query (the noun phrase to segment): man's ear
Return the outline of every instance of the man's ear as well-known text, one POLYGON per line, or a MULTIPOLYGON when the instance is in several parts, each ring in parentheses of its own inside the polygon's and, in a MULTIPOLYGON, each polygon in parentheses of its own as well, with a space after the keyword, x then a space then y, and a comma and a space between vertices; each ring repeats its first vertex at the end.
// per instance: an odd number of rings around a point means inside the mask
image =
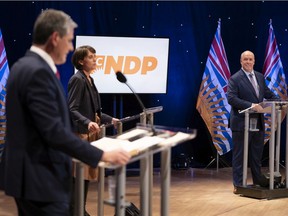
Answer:
POLYGON ((60 40, 60 36, 58 32, 54 31, 56 32, 54 32, 51 34, 51 38, 50 38, 53 45, 54 46, 56 46, 57 45, 59 40, 60 40))

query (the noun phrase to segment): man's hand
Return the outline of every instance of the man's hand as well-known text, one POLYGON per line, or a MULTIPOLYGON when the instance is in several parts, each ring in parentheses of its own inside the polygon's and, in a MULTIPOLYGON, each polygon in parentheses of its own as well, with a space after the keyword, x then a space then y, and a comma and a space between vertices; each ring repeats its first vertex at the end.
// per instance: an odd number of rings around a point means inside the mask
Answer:
POLYGON ((101 161, 108 162, 112 164, 119 165, 125 165, 129 160, 131 156, 130 155, 128 152, 120 149, 119 150, 115 150, 106 152, 103 153, 101 161))
POLYGON ((257 112, 259 112, 263 111, 263 107, 259 104, 255 104, 253 102, 251 107, 253 108, 251 109, 257 112))

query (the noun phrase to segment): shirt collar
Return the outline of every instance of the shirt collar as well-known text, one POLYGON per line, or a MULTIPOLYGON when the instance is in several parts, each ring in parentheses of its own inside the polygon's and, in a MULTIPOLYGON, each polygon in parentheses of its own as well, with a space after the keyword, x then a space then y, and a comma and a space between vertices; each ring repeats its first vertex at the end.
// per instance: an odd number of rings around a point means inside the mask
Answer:
POLYGON ((254 77, 255 74, 253 69, 252 72, 248 72, 246 71, 242 68, 241 68, 247 76, 248 78, 249 74, 252 74, 254 77))
POLYGON ((32 45, 30 49, 30 51, 37 53, 46 63, 47 61, 47 63, 55 74, 56 74, 57 70, 56 66, 55 65, 53 60, 49 54, 42 49, 39 48, 33 45, 32 45))

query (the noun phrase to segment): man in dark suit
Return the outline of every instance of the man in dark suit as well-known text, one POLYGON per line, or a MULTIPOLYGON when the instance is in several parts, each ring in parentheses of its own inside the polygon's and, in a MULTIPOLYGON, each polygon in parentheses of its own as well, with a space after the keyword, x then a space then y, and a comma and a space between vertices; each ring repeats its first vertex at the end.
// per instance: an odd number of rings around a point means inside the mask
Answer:
POLYGON ((4 190, 6 194, 15 198, 19 215, 38 215, 44 216, 69 215, 69 206, 72 175, 72 157, 78 159, 95 168, 100 160, 123 165, 129 160, 128 152, 120 151, 104 152, 77 137, 71 130, 71 121, 66 99, 60 81, 56 78, 57 70, 55 64, 63 64, 66 60, 68 52, 73 50, 74 29, 78 26, 68 15, 61 11, 49 9, 40 14, 34 25, 32 46, 25 56, 18 60, 12 67, 7 83, 7 101, 6 105, 7 123, 7 141, 0 167, 0 188, 4 190))
MULTIPOLYGON (((239 110, 243 110, 250 107, 257 112, 261 111, 262 108, 260 104, 264 99, 278 99, 266 85, 264 76, 260 73, 254 70, 255 59, 254 54, 250 51, 246 51, 241 54, 240 61, 242 68, 232 76, 229 80, 227 95, 229 104, 231 105, 230 122, 230 127, 232 131, 233 149, 233 158, 232 162, 233 170, 233 175, 234 193, 237 193, 237 186, 242 186, 243 180, 243 161, 244 139, 244 129, 245 113, 239 114, 239 110)), ((248 143, 249 147, 249 161, 254 185, 259 185, 261 180, 261 160, 263 152, 265 128, 264 119, 264 115, 259 113, 250 114, 250 119, 257 119, 257 128, 260 131, 249 132, 249 139, 248 143)))

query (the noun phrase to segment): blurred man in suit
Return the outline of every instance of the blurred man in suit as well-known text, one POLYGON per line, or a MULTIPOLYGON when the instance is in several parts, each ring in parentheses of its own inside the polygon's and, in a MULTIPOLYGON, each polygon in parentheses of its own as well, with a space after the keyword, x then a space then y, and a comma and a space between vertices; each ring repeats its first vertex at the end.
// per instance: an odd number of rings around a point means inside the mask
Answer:
POLYGON ((25 56, 18 60, 12 67, 7 84, 7 101, 6 105, 7 117, 7 141, 0 167, 0 186, 6 194, 14 197, 18 208, 19 215, 64 216, 69 215, 69 206, 72 175, 72 157, 78 159, 95 168, 100 160, 122 165, 126 163, 130 157, 128 153, 120 150, 105 153, 101 150, 94 147, 88 142, 82 140, 72 132, 69 111, 63 89, 57 75, 56 65, 65 63, 67 55, 73 48, 74 29, 78 26, 68 15, 61 11, 49 9, 39 15, 34 25, 32 46, 25 56))
MULTIPOLYGON (((244 129, 245 113, 239 114, 239 110, 243 110, 250 107, 257 112, 261 111, 262 108, 260 104, 264 99, 278 99, 266 85, 264 75, 254 70, 255 59, 254 54, 250 51, 244 51, 241 55, 240 61, 242 68, 232 76, 229 80, 227 95, 228 99, 228 102, 231 106, 230 123, 230 127, 232 131, 233 149, 233 158, 232 162, 233 170, 233 175, 234 193, 237 193, 237 187, 242 186, 243 180, 243 161, 244 139, 244 129)), ((264 119, 264 115, 259 113, 250 114, 250 119, 257 119, 257 127, 258 131, 249 132, 249 139, 248 143, 249 147, 249 162, 251 169, 252 177, 254 185, 259 185, 261 180, 261 161, 263 152, 265 128, 264 119)))

